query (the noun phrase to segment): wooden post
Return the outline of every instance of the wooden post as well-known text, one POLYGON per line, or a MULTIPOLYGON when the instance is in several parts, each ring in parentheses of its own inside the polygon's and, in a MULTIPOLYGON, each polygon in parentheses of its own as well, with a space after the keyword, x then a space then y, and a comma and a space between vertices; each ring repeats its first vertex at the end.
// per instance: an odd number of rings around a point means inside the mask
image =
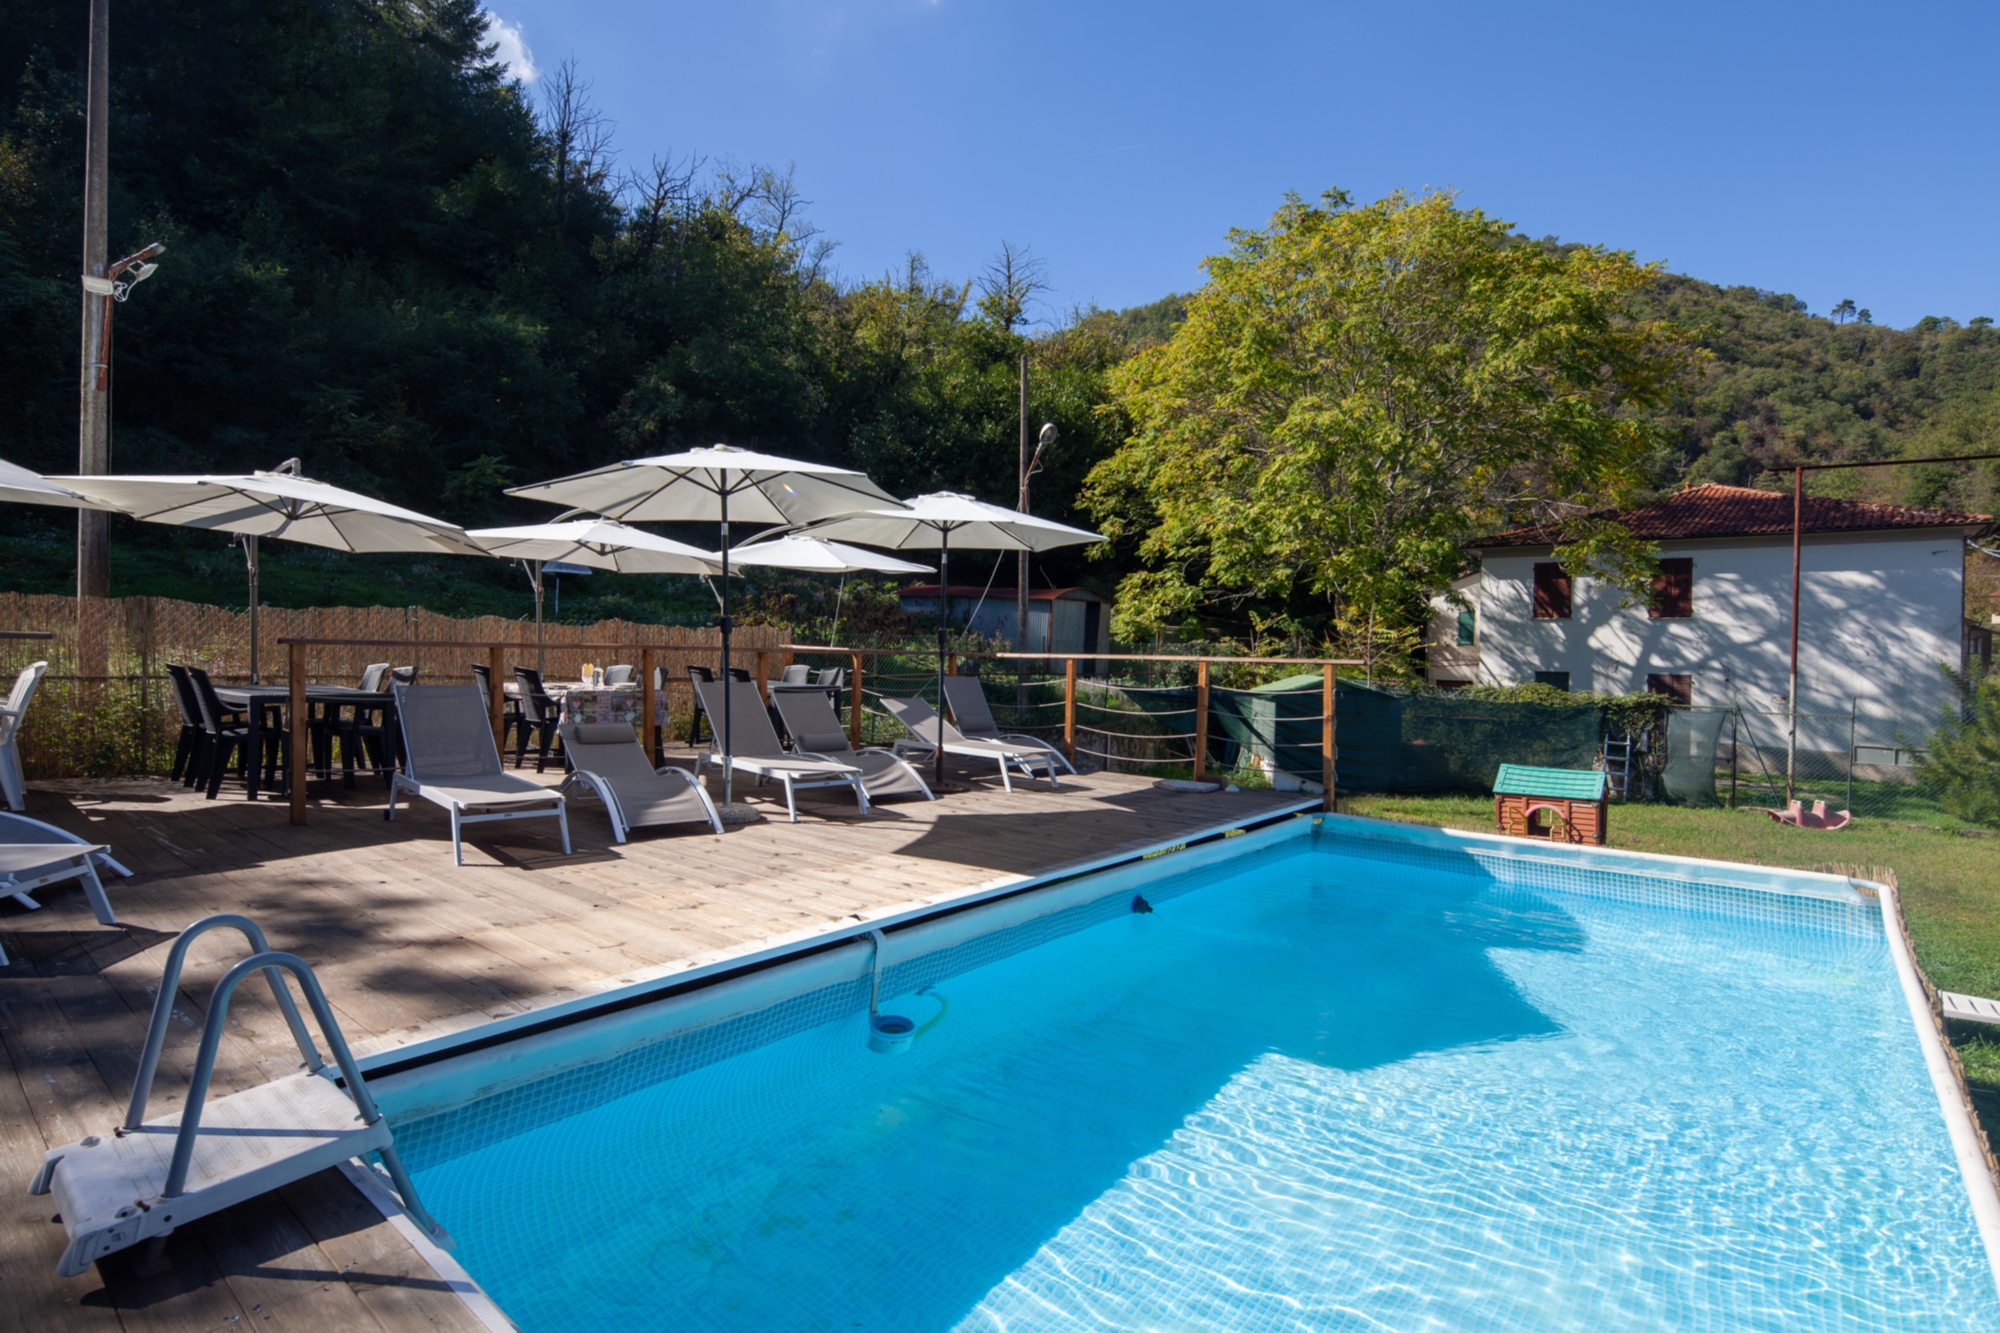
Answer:
POLYGON ((858 748, 861 744, 863 701, 863 655, 857 652, 852 655, 850 716, 849 722, 850 744, 858 748))
POLYGON ((492 645, 488 647, 488 670, 490 687, 488 696, 489 722, 493 733, 496 749, 504 755, 505 749, 504 670, 504 651, 500 646, 492 645))
POLYGON ((959 666, 959 659, 958 654, 953 653, 948 656, 947 663, 947 675, 957 675, 959 666))
MULTIPOLYGON (((307 823, 306 802, 307 750, 307 701, 306 692, 307 646, 303 641, 293 640, 289 645, 288 689, 290 734, 288 767, 289 787, 289 823, 301 827, 307 823)), ((262 756, 251 756, 251 763, 262 763, 262 756)))
POLYGON ((1074 763, 1075 741, 1077 661, 1075 657, 1065 657, 1064 736, 1065 757, 1074 763))
POLYGON ((651 757, 656 768, 664 762, 660 729, 656 719, 658 695, 655 681, 656 651, 649 647, 642 647, 640 657, 642 711, 640 733, 645 748, 651 757))
POLYGON ((1322 667, 1323 675, 1322 762, 1323 808, 1330 813, 1337 808, 1335 779, 1335 708, 1336 686, 1335 667, 1329 663, 1322 667))
POLYGON ((766 679, 767 673, 767 651, 760 650, 755 653, 755 684, 760 697, 768 708, 769 703, 768 688, 766 679))
POLYGON ((1209 722, 1210 665, 1207 659, 1200 659, 1197 663, 1195 735, 1192 775, 1197 780, 1203 778, 1205 772, 1209 722))

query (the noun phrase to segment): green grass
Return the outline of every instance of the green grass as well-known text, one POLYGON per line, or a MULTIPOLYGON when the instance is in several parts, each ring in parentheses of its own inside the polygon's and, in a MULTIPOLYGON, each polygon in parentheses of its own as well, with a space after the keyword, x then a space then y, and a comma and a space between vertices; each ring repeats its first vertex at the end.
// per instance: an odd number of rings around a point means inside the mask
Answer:
MULTIPOLYGON (((1705 810, 1639 804, 1610 807, 1608 845, 1618 848, 1802 869, 1833 863, 1885 866, 1896 871, 1906 919, 1919 964, 1938 988, 1975 995, 2000 996, 2000 840, 1955 830, 1862 819, 1837 833, 1810 832, 1777 823, 1756 810, 1705 810)), ((1470 830, 1492 830, 1491 798, 1471 796, 1400 797, 1354 796, 1340 801, 1344 813, 1470 830)), ((1989 1136, 2000 1142, 2000 1029, 1968 1024, 1951 1024, 1952 1034, 1989 1136)))

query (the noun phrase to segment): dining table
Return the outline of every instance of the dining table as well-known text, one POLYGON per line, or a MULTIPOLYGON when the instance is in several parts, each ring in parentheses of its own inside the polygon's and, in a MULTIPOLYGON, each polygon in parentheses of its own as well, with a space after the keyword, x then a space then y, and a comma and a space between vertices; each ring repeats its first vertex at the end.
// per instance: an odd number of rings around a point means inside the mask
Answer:
MULTIPOLYGON (((307 684, 304 691, 308 710, 308 732, 312 751, 307 766, 309 774, 323 779, 331 777, 331 736, 339 729, 341 712, 352 707, 359 713, 381 712, 385 732, 390 732, 394 702, 392 694, 336 684, 307 684)), ((289 685, 215 685, 216 698, 227 708, 244 713, 249 734, 246 786, 249 799, 256 800, 265 785, 264 742, 268 733, 283 734, 288 726, 287 712, 291 697, 289 685)), ((354 755, 343 745, 343 767, 346 786, 354 786, 354 755)), ((270 783, 276 795, 286 794, 286 778, 281 769, 270 783)))

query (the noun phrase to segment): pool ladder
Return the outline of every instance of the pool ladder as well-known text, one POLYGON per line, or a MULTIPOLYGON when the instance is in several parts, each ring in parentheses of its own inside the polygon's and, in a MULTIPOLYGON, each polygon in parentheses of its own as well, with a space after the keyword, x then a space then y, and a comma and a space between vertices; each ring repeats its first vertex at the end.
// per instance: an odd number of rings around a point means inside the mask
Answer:
POLYGON ((56 1269, 61 1277, 79 1276, 95 1261, 144 1241, 154 1241, 152 1259, 175 1228, 371 1151, 378 1154, 410 1218, 439 1245, 450 1249, 451 1239, 423 1208, 394 1148, 390 1127, 371 1097, 310 966, 293 954, 271 950, 259 926, 240 914, 216 914, 193 923, 178 936, 169 953, 125 1119, 108 1137, 93 1135, 47 1152, 29 1193, 55 1194, 69 1241, 56 1269), (188 948, 202 933, 225 926, 241 933, 253 952, 226 971, 214 990, 186 1098, 179 1116, 144 1121, 188 948), (240 982, 262 971, 303 1058, 305 1072, 207 1103, 207 1094, 232 995, 240 982), (344 1091, 320 1056, 285 982, 287 971, 297 980, 333 1057, 344 1091))

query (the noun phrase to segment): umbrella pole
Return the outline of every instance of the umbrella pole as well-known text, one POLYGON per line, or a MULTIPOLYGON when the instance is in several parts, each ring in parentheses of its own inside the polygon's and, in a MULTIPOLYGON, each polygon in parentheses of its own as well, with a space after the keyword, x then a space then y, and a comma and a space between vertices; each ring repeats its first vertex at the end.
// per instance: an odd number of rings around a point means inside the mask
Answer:
POLYGON ((254 685, 260 683, 259 642, 259 539, 257 535, 249 534, 243 537, 248 577, 249 682, 254 685))
POLYGON ((530 561, 530 574, 535 600, 536 671, 539 676, 545 671, 544 628, 544 592, 543 561, 530 561))
POLYGON ((940 526, 940 616, 937 634, 937 684, 938 690, 936 750, 934 756, 934 778, 937 785, 942 786, 944 779, 944 714, 946 706, 944 688, 945 662, 947 647, 949 608, 948 551, 949 528, 940 526))
POLYGON ((722 677, 723 681, 723 727, 722 731, 724 803, 725 807, 733 802, 733 776, 731 712, 733 680, 730 674, 730 650, 731 632, 729 572, 729 523, 727 505, 727 481, 719 490, 722 597, 722 613, 720 619, 722 677))

